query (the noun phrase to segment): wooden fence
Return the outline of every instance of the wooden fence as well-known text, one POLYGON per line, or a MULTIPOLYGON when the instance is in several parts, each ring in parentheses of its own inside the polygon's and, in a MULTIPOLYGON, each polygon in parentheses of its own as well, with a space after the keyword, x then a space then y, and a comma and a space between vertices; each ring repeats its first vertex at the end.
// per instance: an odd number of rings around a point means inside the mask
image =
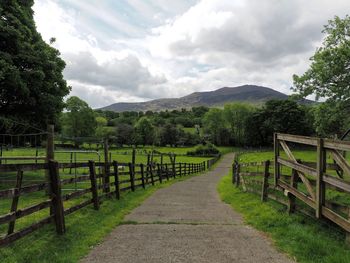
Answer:
POLYGON ((350 193, 350 166, 349 162, 346 158, 346 152, 350 150, 350 142, 339 141, 319 138, 299 136, 284 134, 275 134, 274 147, 274 161, 267 160, 263 162, 247 163, 241 163, 235 162, 232 167, 233 171, 232 182, 246 191, 257 193, 261 196, 261 200, 265 201, 269 198, 281 203, 287 205, 289 213, 293 213, 297 206, 297 201, 307 208, 305 209, 300 205, 302 212, 311 213, 317 218, 324 218, 329 220, 341 227, 347 232, 347 238, 350 237, 350 221, 349 208, 350 204, 347 200, 350 193), (314 155, 315 161, 309 161, 298 159, 292 149, 299 145, 309 147, 310 154, 314 155))
POLYGON ((92 161, 81 163, 62 163, 52 160, 46 163, 34 164, 6 164, 0 165, 0 173, 16 173, 16 184, 14 188, 4 189, 0 189, 0 200, 7 200, 10 208, 9 212, 0 216, 0 229, 5 230, 7 234, 0 236, 0 246, 6 245, 37 230, 45 225, 54 222, 57 234, 61 234, 65 233, 65 217, 70 214, 82 208, 92 204, 94 209, 99 210, 100 204, 105 198, 114 198, 119 199, 122 192, 127 191, 134 191, 138 188, 145 188, 149 185, 154 185, 173 178, 185 176, 201 172, 209 168, 217 159, 215 159, 200 163, 181 163, 149 164, 147 165, 141 164, 110 162, 109 163, 92 161), (26 185, 22 185, 24 172, 33 173, 41 173, 45 179, 45 173, 49 178, 40 183, 26 185), (73 177, 69 176, 63 172, 68 168, 79 168, 87 170, 89 172, 73 177), (20 219, 33 215, 35 213, 41 214, 33 220, 29 220, 24 223, 20 224, 19 230, 15 231, 15 226, 20 219), (36 201, 41 196, 41 200, 22 208, 18 208, 19 199, 25 201, 30 199, 36 201), (79 184, 79 189, 76 187, 67 193, 65 193, 66 187, 74 188, 71 186, 79 184), (28 197, 28 195, 34 195, 34 197, 28 197), (101 170, 101 175, 97 172, 101 170))

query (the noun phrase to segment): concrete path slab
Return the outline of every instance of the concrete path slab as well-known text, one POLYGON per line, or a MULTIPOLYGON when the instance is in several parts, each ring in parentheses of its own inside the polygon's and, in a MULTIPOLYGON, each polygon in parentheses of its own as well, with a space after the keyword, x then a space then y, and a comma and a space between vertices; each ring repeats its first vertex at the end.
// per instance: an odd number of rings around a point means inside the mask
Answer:
POLYGON ((81 262, 294 262, 275 249, 269 239, 254 229, 243 224, 242 217, 229 206, 221 201, 216 189, 220 179, 229 172, 233 158, 233 154, 227 154, 214 170, 203 175, 191 178, 185 181, 176 183, 166 188, 158 190, 141 205, 124 218, 126 224, 117 227, 106 239, 103 243, 93 249, 90 254, 81 262))

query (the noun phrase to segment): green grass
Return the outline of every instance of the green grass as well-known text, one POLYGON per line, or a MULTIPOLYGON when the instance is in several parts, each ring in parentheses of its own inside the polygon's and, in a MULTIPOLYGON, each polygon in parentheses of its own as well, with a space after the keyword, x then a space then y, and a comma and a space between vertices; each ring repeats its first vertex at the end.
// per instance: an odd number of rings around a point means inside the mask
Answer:
POLYGON ((218 186, 218 191, 222 200, 233 207, 238 212, 242 214, 246 223, 261 231, 268 233, 273 240, 278 249, 288 254, 299 262, 342 263, 350 262, 350 249, 344 243, 345 234, 338 227, 334 227, 297 213, 289 216, 286 211, 285 207, 273 201, 262 203, 259 196, 252 194, 243 192, 232 185, 230 176, 225 176, 220 182, 218 186))
POLYGON ((0 258, 2 263, 13 262, 76 262, 90 251, 92 247, 98 244, 113 228, 122 223, 123 217, 140 204, 157 189, 165 187, 175 182, 189 178, 189 177, 177 179, 150 187, 146 188, 146 190, 140 189, 134 192, 123 193, 119 201, 112 198, 103 202, 99 211, 95 211, 91 205, 76 212, 66 217, 66 235, 57 236, 53 225, 48 225, 6 247, 0 249, 0 258))

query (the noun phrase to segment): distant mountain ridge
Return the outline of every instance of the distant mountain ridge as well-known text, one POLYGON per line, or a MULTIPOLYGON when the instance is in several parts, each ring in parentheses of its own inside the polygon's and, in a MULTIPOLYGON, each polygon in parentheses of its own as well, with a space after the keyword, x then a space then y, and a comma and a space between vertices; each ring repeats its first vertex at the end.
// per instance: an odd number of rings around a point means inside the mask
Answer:
MULTIPOLYGON (((115 103, 105 107, 101 108, 101 110, 107 110, 119 112, 126 111, 145 111, 149 110, 154 111, 169 110, 185 108, 189 108, 195 106, 205 106, 209 107, 218 106, 222 106, 227 103, 234 102, 245 102, 255 104, 261 104, 272 99, 287 99, 288 95, 266 87, 253 85, 242 85, 244 86, 232 87, 224 87, 217 90, 204 92, 195 92, 186 96, 178 98, 170 98, 158 99, 142 102, 127 103, 125 102, 115 103)), ((310 103, 313 101, 306 100, 302 100, 301 103, 310 103)))

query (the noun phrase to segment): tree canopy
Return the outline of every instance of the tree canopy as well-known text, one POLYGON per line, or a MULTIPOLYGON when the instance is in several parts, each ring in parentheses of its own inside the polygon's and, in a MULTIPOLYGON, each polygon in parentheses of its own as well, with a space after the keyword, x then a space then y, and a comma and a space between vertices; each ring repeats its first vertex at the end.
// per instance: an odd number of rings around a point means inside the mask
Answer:
POLYGON ((310 58, 311 62, 311 66, 302 76, 294 75, 293 77, 295 86, 294 90, 299 92, 303 96, 307 96, 315 93, 317 98, 321 97, 325 97, 332 101, 345 102, 349 102, 350 98, 350 17, 347 15, 343 20, 337 16, 326 25, 323 31, 326 35, 321 47, 317 49, 316 53, 310 58))
POLYGON ((62 73, 65 66, 65 62, 60 57, 59 51, 44 42, 40 34, 37 32, 34 21, 32 8, 33 0, 2 0, 0 3, 0 110, 3 116, 8 116, 21 122, 26 122, 37 126, 44 127, 46 123, 54 123, 64 107, 63 97, 69 93, 70 89, 67 85, 62 73))

